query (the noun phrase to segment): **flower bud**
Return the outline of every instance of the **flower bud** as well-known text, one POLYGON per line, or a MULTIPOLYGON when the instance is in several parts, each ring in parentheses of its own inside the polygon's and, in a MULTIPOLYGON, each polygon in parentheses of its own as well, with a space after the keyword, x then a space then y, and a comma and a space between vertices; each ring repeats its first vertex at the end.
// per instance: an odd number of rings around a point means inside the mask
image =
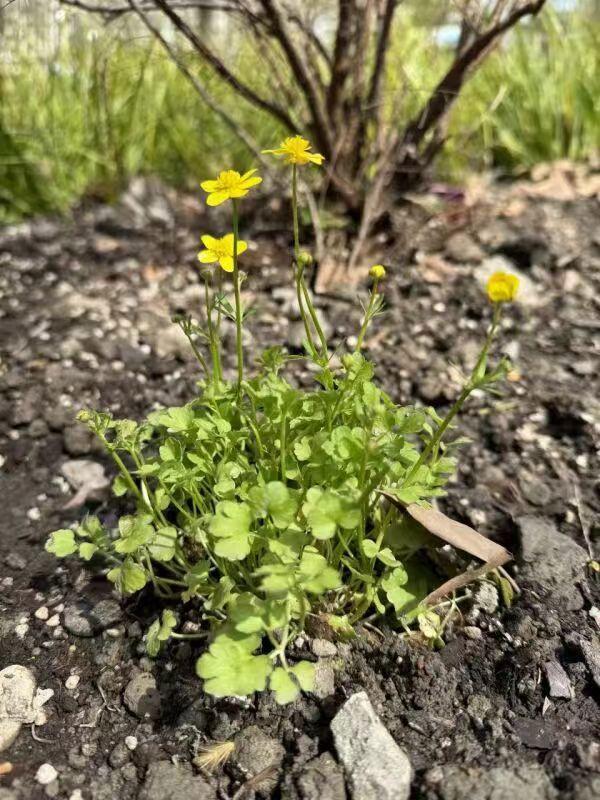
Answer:
POLYGON ((313 261, 313 257, 309 252, 305 251, 301 251, 298 256, 298 265, 303 269, 304 269, 312 265, 313 261))
POLYGON ((487 292, 489 300, 493 303, 510 302, 515 299, 519 285, 519 279, 513 274, 501 272, 495 272, 489 279, 487 285, 487 292))
POLYGON ((378 264, 372 266, 369 271, 369 275, 376 280, 380 280, 384 278, 386 274, 386 271, 383 265, 378 264))

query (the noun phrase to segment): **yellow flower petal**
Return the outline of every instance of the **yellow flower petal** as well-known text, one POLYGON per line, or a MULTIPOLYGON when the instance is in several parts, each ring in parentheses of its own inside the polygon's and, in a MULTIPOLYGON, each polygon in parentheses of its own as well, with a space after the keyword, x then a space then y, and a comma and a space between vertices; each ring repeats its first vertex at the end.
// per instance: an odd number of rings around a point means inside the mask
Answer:
POLYGON ((214 250, 216 245, 217 245, 218 241, 215 237, 208 235, 201 236, 201 241, 208 250, 214 250))
POLYGON ((218 188, 218 181, 214 180, 206 180, 200 184, 202 189, 207 192, 215 192, 218 188))
POLYGON ((224 202, 230 198, 230 193, 226 190, 221 191, 217 191, 209 194, 206 201, 209 206, 217 206, 224 202))
POLYGON ((227 190, 230 199, 235 199, 246 196, 248 192, 247 187, 246 189, 242 183, 240 185, 227 190))
POLYGON ((254 168, 241 175, 241 181, 244 182, 256 172, 257 170, 258 169, 254 168))
POLYGON ((222 251, 228 255, 233 255, 233 247, 234 237, 233 232, 225 235, 219 240, 222 251))
POLYGON ((244 179, 241 185, 244 189, 248 189, 252 187, 261 183, 263 178, 257 176, 246 179, 244 179))
POLYGON ((213 263, 218 262, 219 258, 218 254, 212 251, 208 250, 204 250, 199 252, 197 256, 199 262, 204 263, 213 263))
POLYGON ((312 146, 308 140, 301 136, 287 137, 281 144, 279 148, 262 151, 277 156, 281 155, 285 156, 285 163, 289 164, 304 165, 311 163, 318 165, 322 164, 324 157, 320 154, 310 152, 312 146))
POLYGON ((223 270, 227 272, 233 272, 234 264, 232 256, 222 256, 219 261, 219 263, 223 270))
POLYGON ((240 255, 246 251, 248 247, 247 243, 243 240, 239 240, 237 243, 237 254, 240 255))

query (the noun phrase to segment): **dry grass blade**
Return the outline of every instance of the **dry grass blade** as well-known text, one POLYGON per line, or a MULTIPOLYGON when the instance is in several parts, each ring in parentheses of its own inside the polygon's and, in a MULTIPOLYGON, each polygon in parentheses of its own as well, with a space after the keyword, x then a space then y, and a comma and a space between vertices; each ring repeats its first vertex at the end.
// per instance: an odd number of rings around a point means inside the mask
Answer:
POLYGON ((451 518, 434 508, 425 508, 416 504, 405 505, 392 495, 383 491, 383 496, 396 506, 407 513, 430 533, 445 542, 485 562, 480 568, 466 571, 449 579, 425 598, 424 604, 433 605, 449 594, 505 564, 512 559, 511 553, 500 545, 485 537, 472 528, 451 518))
POLYGON ((194 758, 193 762, 195 766, 210 773, 223 766, 231 756, 235 748, 234 743, 229 741, 220 741, 199 748, 201 752, 194 758))
POLYGON ((483 561, 495 561, 495 567, 500 566, 512 559, 511 553, 500 545, 485 537, 469 526, 452 519, 436 509, 423 507, 413 503, 406 506, 392 495, 382 491, 382 495, 397 507, 409 514, 413 519, 424 527, 428 532, 449 544, 474 556, 483 561))

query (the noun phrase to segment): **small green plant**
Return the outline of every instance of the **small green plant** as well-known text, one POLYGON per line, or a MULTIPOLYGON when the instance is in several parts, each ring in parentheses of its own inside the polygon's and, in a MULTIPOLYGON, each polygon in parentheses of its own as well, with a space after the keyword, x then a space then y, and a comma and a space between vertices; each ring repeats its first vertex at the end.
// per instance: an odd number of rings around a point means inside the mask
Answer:
POLYGON ((169 639, 212 637, 196 666, 208 692, 216 696, 245 695, 270 687, 279 703, 287 703, 314 685, 314 665, 305 661, 290 663, 288 646, 316 615, 339 637, 353 636, 353 624, 367 616, 384 618, 404 629, 414 622, 431 645, 438 643, 443 624, 439 616, 422 602, 437 582, 419 551, 424 545, 423 530, 381 496, 383 491, 403 504, 423 504, 440 495, 455 466, 455 443, 443 439, 468 395, 476 389, 491 390, 507 371, 506 360, 489 369, 488 353, 504 304, 514 298, 518 284, 514 276, 497 273, 487 289, 494 308, 493 319, 476 365, 457 401, 444 419, 431 408, 398 407, 373 380, 374 367, 360 352, 372 319, 382 311, 381 281, 386 278, 383 265, 371 267, 372 284, 355 350, 333 359, 304 277, 311 259, 299 248, 297 173, 302 165, 323 161, 302 137, 290 137, 276 150, 291 166, 294 241, 292 275, 305 330, 305 356, 316 364, 316 386, 311 392, 295 388, 282 373, 291 358, 278 346, 261 353, 258 374, 246 376, 241 331, 246 313, 241 302, 239 259, 247 247, 238 237, 239 202, 260 180, 253 170, 243 175, 230 170, 203 184, 210 205, 231 203, 233 231, 220 238, 202 237, 201 264, 217 264, 218 286, 208 290, 215 268, 199 268, 206 284, 206 325, 201 328, 185 317, 177 320, 192 345, 203 374, 199 396, 184 406, 154 411, 141 423, 94 411, 82 411, 78 417, 99 437, 119 469, 113 488, 117 496, 129 495, 137 509, 119 520, 118 531, 108 531, 92 516, 75 529, 52 532, 46 548, 60 557, 76 554, 86 560, 99 555, 111 566, 106 577, 126 596, 151 585, 166 607, 146 632, 147 652, 154 657, 169 639), (237 378, 224 381, 221 360, 221 321, 225 315, 236 324, 237 378), (194 632, 177 632, 182 608, 186 603, 199 607, 203 624, 194 632), (234 300, 231 304, 221 285, 222 269, 232 276, 234 300))

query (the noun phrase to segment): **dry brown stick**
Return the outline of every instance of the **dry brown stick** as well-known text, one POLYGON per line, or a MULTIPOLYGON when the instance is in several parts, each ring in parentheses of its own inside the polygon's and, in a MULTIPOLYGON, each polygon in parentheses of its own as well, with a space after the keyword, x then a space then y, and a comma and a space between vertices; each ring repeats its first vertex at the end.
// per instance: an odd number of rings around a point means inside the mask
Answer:
POLYGON ((167 16, 178 31, 184 36, 206 63, 242 97, 253 105, 266 111, 285 125, 290 131, 294 131, 294 123, 285 109, 278 105, 260 96, 249 86, 236 77, 220 58, 206 45, 190 27, 184 19, 172 9, 167 0, 154 0, 155 6, 161 10, 167 16))
POLYGON ((435 605, 446 596, 457 590, 482 577, 501 566, 504 562, 498 563, 499 555, 498 559, 491 560, 476 569, 468 570, 448 580, 428 595, 422 602, 426 605, 435 605))
POLYGON ((130 10, 136 13, 143 23, 159 42, 170 58, 184 76, 191 84, 196 92, 207 106, 223 120, 232 131, 265 167, 269 167, 262 155, 260 148, 248 132, 244 129, 213 98, 197 77, 193 75, 174 49, 163 36, 158 28, 154 25, 145 11, 136 0, 128 0, 130 10))
POLYGON ((456 548, 485 562, 482 567, 472 570, 468 570, 448 580, 426 597, 423 603, 430 605, 437 603, 441 598, 489 572, 502 566, 512 559, 511 553, 499 544, 483 536, 471 527, 450 518, 436 509, 423 507, 413 503, 405 505, 389 492, 381 492, 382 495, 398 508, 407 513, 431 534, 456 548))

